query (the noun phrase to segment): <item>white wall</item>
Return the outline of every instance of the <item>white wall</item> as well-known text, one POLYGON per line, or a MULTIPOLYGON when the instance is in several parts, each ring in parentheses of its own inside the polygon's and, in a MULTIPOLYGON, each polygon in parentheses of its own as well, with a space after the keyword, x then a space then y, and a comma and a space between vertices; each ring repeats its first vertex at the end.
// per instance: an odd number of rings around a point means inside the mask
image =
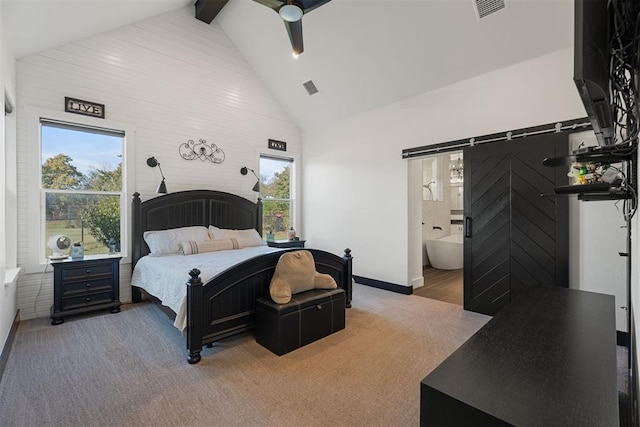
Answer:
MULTIPOLYGON (((4 346, 17 312, 16 283, 9 281, 5 284, 5 271, 16 267, 15 244, 15 226, 13 226, 16 216, 15 191, 15 113, 5 117, 3 103, 3 113, 0 122, 0 164, 2 168, 0 172, 0 279, 0 331, 0 352, 4 346)), ((15 100, 15 63, 12 53, 7 50, 2 19, 0 19, 0 91, 3 101, 5 91, 11 99, 15 100)), ((0 16, 2 16, 3 3, 0 1, 0 16)))
MULTIPOLYGON (((618 255, 627 251, 627 231, 623 214, 622 201, 598 201, 582 202, 572 196, 569 200, 570 222, 570 283, 572 288, 588 291, 615 295, 616 319, 616 326, 618 331, 628 332, 627 312, 623 307, 628 306, 627 299, 627 258, 618 255)), ((576 149, 582 144, 589 146, 596 146, 597 142, 593 131, 573 133, 569 138, 572 149, 576 149)))
POLYGON ((407 286, 422 274, 413 267, 410 272, 407 265, 419 266, 420 248, 408 245, 408 235, 420 232, 420 212, 408 212, 407 188, 408 162, 400 157, 403 149, 582 117, 586 115, 572 79, 573 49, 565 49, 375 110, 368 112, 321 130, 304 133, 305 167, 303 177, 303 200, 306 237, 335 252, 350 246, 354 257, 354 274, 407 286))
MULTIPOLYGON (((27 261, 26 242, 27 226, 27 163, 39 160, 27 148, 26 107, 30 106, 63 112, 65 96, 103 103, 108 120, 132 125, 135 129, 135 190, 140 193, 143 200, 156 196, 155 190, 160 181, 159 169, 146 167, 145 160, 153 155, 161 162, 169 192, 204 188, 231 192, 255 201, 257 195, 250 190, 255 182, 251 175, 243 176, 239 172, 242 165, 258 170, 260 152, 266 152, 268 138, 286 141, 289 154, 300 153, 301 136, 297 126, 288 118, 226 35, 216 23, 208 25, 193 18, 193 7, 189 6, 93 37, 75 42, 19 60, 17 64, 18 148, 18 242, 18 263, 23 266, 27 261), (190 139, 197 141, 201 138, 216 144, 225 152, 226 158, 222 164, 183 160, 178 153, 178 146, 190 139)), ((46 274, 38 273, 22 275, 19 282, 18 304, 23 318, 48 316, 52 298, 51 267, 46 274)), ((121 300, 130 301, 130 265, 121 265, 121 300)))

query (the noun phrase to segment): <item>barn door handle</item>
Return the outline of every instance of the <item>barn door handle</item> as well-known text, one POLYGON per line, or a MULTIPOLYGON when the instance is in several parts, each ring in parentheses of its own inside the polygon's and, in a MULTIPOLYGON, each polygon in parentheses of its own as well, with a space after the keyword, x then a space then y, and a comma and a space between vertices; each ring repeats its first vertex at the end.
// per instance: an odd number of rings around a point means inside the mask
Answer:
POLYGON ((465 237, 470 238, 472 235, 472 226, 471 228, 472 221, 470 217, 465 217, 464 227, 465 231, 465 237))

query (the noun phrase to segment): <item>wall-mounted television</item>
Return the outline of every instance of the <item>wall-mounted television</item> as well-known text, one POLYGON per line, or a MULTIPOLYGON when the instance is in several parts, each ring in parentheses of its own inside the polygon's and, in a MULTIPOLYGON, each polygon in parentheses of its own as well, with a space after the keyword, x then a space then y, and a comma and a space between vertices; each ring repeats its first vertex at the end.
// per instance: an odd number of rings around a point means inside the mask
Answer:
POLYGON ((574 80, 598 141, 599 146, 615 145, 614 116, 613 108, 611 104, 610 79, 610 17, 607 6, 607 0, 575 0, 574 55, 574 80))

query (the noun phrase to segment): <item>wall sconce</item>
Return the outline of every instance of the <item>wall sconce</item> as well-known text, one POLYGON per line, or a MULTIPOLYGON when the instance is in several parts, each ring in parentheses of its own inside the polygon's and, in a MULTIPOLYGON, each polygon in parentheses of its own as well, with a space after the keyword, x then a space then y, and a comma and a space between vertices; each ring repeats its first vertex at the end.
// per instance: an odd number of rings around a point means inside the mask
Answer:
POLYGON ((151 157, 146 160, 148 166, 153 168, 157 166, 159 168, 162 178, 162 180, 158 187, 156 191, 156 193, 160 193, 165 194, 167 193, 167 188, 165 182, 165 178, 160 166, 160 164, 155 157, 151 157))
POLYGON ((260 190, 260 180, 259 178, 253 169, 250 169, 246 167, 242 167, 240 171, 242 175, 247 175, 248 171, 251 171, 254 175, 256 177, 257 181, 253 188, 252 187, 252 191, 259 192, 260 190))

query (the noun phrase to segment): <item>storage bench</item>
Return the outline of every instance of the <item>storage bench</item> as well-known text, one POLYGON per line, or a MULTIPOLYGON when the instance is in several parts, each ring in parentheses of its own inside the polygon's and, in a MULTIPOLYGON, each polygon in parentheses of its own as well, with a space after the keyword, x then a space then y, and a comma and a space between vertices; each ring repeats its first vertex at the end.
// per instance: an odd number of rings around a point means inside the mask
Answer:
POLYGON ((268 296, 258 298, 256 302, 256 341, 277 355, 282 355, 345 328, 345 291, 340 288, 327 290, 321 289, 314 289, 292 295, 291 302, 284 304, 277 304, 268 296))

